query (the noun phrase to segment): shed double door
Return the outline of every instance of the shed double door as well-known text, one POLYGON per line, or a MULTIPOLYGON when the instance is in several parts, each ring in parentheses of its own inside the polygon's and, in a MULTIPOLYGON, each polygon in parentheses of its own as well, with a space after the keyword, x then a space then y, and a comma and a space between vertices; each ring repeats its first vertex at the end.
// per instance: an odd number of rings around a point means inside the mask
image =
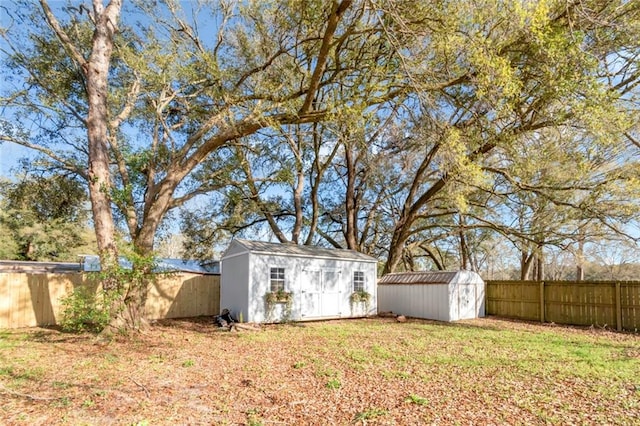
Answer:
POLYGON ((341 308, 340 275, 339 271, 333 270, 305 270, 303 274, 302 291, 301 290, 302 302, 302 316, 306 318, 334 317, 341 315, 341 308))

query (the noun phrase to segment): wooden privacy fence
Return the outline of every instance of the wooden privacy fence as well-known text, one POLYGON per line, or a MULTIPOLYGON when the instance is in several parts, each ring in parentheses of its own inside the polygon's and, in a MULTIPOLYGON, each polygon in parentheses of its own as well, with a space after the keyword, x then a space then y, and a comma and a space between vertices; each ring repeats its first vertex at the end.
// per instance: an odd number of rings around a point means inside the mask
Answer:
POLYGON ((640 329, 640 281, 575 282, 567 281, 486 281, 486 313, 492 315, 563 324, 608 326, 620 330, 636 331, 640 329))
MULTIPOLYGON (((89 274, 77 273, 0 273, 0 328, 10 328, 55 325, 59 319, 62 310, 61 300, 75 288, 83 286, 95 291, 98 285, 90 279, 89 274)), ((220 275, 205 275, 186 273, 177 273, 159 277, 150 287, 145 309, 145 318, 151 319, 194 317, 204 315, 217 315, 219 311, 220 289, 220 275)))

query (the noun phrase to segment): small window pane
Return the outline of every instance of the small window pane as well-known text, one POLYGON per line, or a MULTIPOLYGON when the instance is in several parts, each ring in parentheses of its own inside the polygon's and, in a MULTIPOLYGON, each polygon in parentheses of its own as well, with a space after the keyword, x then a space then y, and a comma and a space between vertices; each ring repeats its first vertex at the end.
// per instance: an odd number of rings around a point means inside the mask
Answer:
POLYGON ((365 285, 364 272, 362 271, 354 271, 353 280, 353 290, 354 292, 363 291, 365 290, 365 285))
POLYGON ((284 268, 270 268, 270 284, 271 292, 285 291, 285 272, 284 268))

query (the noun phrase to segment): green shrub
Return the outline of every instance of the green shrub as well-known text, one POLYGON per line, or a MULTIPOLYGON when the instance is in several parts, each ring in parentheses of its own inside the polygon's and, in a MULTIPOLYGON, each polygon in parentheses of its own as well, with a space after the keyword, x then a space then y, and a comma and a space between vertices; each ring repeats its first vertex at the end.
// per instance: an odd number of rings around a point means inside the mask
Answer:
POLYGON ((110 306, 117 296, 112 294, 106 294, 102 289, 93 294, 87 287, 78 287, 68 296, 62 299, 61 303, 63 309, 60 324, 64 331, 76 333, 86 332, 99 333, 109 324, 111 313, 110 306))

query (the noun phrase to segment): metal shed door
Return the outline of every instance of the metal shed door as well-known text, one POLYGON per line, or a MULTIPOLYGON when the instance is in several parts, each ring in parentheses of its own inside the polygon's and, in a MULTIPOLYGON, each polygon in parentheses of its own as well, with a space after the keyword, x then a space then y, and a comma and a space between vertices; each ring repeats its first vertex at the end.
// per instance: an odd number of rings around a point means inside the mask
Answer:
POLYGON ((475 318, 475 285, 468 283, 459 284, 458 290, 459 302, 458 306, 459 310, 458 315, 458 319, 468 319, 475 318))

